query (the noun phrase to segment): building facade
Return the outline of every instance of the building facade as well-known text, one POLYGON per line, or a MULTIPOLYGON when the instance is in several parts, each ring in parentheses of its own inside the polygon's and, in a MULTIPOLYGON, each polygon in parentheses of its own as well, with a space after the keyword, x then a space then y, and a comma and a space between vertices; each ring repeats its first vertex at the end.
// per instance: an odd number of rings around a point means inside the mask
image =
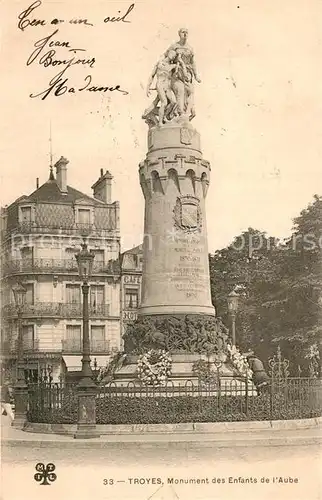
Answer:
POLYGON ((84 241, 95 254, 89 297, 91 355, 93 368, 106 365, 111 355, 121 349, 121 296, 120 239, 119 202, 112 202, 112 174, 101 169, 99 180, 92 186, 93 198, 67 185, 67 160, 62 157, 56 164, 56 178, 51 167, 49 179, 28 196, 22 196, 2 211, 2 343, 3 363, 11 378, 15 379, 17 352, 18 326, 18 314, 12 291, 16 284, 22 284, 26 291, 26 300, 21 317, 23 334, 23 345, 25 369, 29 380, 38 380, 42 373, 49 372, 54 382, 81 371, 82 333, 82 300, 81 285, 75 256, 84 241))
POLYGON ((121 300, 122 322, 121 328, 122 332, 122 337, 125 332, 127 325, 131 322, 137 320, 137 311, 141 301, 141 285, 142 277, 143 255, 143 245, 139 245, 123 253, 120 260, 121 264, 121 300))

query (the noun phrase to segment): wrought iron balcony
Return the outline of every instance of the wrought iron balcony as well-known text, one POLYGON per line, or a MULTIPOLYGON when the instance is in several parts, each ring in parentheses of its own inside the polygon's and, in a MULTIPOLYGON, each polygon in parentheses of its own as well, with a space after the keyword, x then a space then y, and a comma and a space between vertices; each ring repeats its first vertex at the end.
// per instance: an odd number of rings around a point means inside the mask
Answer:
MULTIPOLYGON (((67 339, 62 341, 62 349, 63 353, 67 353, 80 354, 82 353, 82 340, 71 339, 67 339)), ((90 350, 92 354, 103 353, 109 353, 111 350, 110 346, 110 342, 106 340, 94 340, 92 339, 90 343, 90 350)))
MULTIPOLYGON (((65 303, 43 302, 36 302, 33 304, 25 304, 22 313, 23 318, 47 317, 70 318, 82 318, 82 303, 65 303)), ((109 304, 89 305, 89 318, 108 318, 110 315, 110 308, 109 304)), ((14 318, 18 316, 18 313, 15 304, 8 304, 3 307, 3 314, 5 317, 14 318)))
MULTIPOLYGON (((18 350, 18 340, 14 340, 12 341, 6 341, 3 347, 3 354, 17 354, 18 350)), ((35 352, 39 350, 39 341, 37 340, 24 340, 23 343, 23 353, 30 352, 35 352)))
POLYGON ((109 215, 107 219, 107 222, 104 228, 98 228, 93 224, 83 224, 79 223, 71 224, 54 224, 40 225, 37 221, 33 222, 26 222, 18 223, 13 227, 7 230, 7 233, 24 234, 65 234, 87 236, 91 235, 100 236, 106 236, 110 235, 112 231, 118 230, 117 223, 117 207, 113 206, 109 208, 109 215))
MULTIPOLYGON (((35 340, 28 339, 24 339, 23 342, 23 355, 30 354, 28 353, 53 352, 61 352, 61 347, 59 343, 57 346, 51 346, 50 349, 46 348, 46 349, 42 346, 40 344, 39 339, 33 339, 35 340)), ((18 350, 18 340, 14 340, 7 344, 7 351, 11 354, 17 354, 18 350)))
MULTIPOLYGON (((60 359, 62 352, 62 348, 60 340, 56 345, 51 345, 49 346, 46 344, 41 345, 39 340, 24 339, 23 346, 23 359, 25 363, 31 360, 37 360, 41 359, 45 360, 52 359, 60 359)), ((18 353, 18 343, 17 339, 12 341, 6 341, 4 348, 3 346, 2 355, 7 359, 17 359, 18 353)))
MULTIPOLYGON (((12 274, 25 273, 29 273, 38 274, 42 273, 47 274, 56 274, 67 273, 78 274, 78 269, 76 259, 35 259, 32 258, 28 259, 15 259, 9 260, 3 263, 3 276, 7 276, 12 274)), ((119 272, 113 260, 106 263, 102 261, 96 261, 94 260, 92 273, 95 274, 105 273, 110 274, 115 274, 119 272)))

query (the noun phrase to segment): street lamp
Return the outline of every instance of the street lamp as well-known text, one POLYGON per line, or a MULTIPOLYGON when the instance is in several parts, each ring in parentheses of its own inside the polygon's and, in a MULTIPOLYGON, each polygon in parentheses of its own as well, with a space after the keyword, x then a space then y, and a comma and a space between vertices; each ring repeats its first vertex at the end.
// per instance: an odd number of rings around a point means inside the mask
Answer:
POLYGON ((95 431, 96 425, 96 413, 95 409, 96 389, 96 385, 93 380, 93 375, 90 363, 90 347, 89 324, 89 285, 88 283, 91 277, 94 258, 94 253, 89 251, 85 242, 83 243, 81 251, 75 256, 78 264, 79 275, 82 281, 83 311, 83 328, 82 361, 82 377, 78 385, 78 424, 75 438, 89 438, 98 436, 95 431))
POLYGON ((94 253, 88 251, 86 243, 82 244, 82 250, 75 256, 77 261, 78 267, 79 275, 83 283, 82 285, 83 307, 83 336, 82 369, 82 378, 79 385, 85 386, 92 385, 92 379, 93 375, 90 364, 90 349, 89 326, 89 305, 88 301, 89 291, 89 286, 88 282, 91 277, 94 258, 94 253))
POLYGON ((16 308, 18 317, 18 331, 17 354, 17 385, 26 385, 25 382, 24 366, 23 364, 24 360, 23 347, 23 338, 22 321, 22 317, 26 296, 26 289, 20 284, 16 284, 12 289, 16 308))
POLYGON ((231 320, 232 328, 232 345, 236 345, 236 329, 235 324, 236 318, 236 314, 238 310, 239 299, 239 295, 237 294, 235 290, 233 290, 228 296, 227 298, 228 310, 231 320))
POLYGON ((14 387, 15 407, 15 417, 12 425, 15 427, 23 427, 26 420, 27 400, 27 391, 28 387, 25 380, 24 360, 22 316, 26 297, 26 289, 21 284, 17 284, 12 289, 18 317, 18 331, 17 354, 17 380, 14 387))

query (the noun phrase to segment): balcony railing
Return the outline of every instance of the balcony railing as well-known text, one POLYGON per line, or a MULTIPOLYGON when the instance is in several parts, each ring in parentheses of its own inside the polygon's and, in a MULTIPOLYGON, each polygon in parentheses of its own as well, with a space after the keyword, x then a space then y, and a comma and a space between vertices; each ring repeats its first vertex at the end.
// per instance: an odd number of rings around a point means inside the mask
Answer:
MULTIPOLYGON (((67 273, 78 274, 78 269, 76 259, 35 259, 31 258, 29 259, 14 259, 4 262, 3 267, 3 276, 7 276, 11 274, 22 273, 67 273)), ((114 274, 118 271, 114 261, 110 261, 106 263, 103 261, 94 261, 93 266, 93 274, 101 273, 114 274)))
MULTIPOLYGON (((74 339, 62 340, 62 347, 63 353, 70 353, 77 354, 82 353, 82 340, 80 339, 78 340, 74 339)), ((92 354, 101 353, 109 353, 111 349, 110 346, 110 342, 106 340, 94 340, 92 339, 90 343, 90 350, 92 354)))
POLYGON ((18 233, 27 234, 33 233, 42 234, 56 234, 88 236, 90 235, 101 236, 107 236, 111 234, 111 231, 118 230, 117 225, 116 208, 112 207, 111 206, 108 223, 108 227, 102 228, 98 228, 93 224, 81 224, 81 223, 69 225, 58 224, 40 225, 36 222, 27 222, 19 223, 14 227, 7 230, 7 234, 20 234, 18 233))
MULTIPOLYGON (((35 340, 28 339, 24 339, 23 344, 23 358, 27 357, 32 354, 47 355, 50 353, 58 355, 57 354, 61 353, 61 343, 48 347, 48 345, 41 345, 39 339, 33 339, 35 340)), ((18 340, 14 340, 6 343, 3 349, 3 353, 4 355, 8 354, 17 356, 18 350, 18 340)))
MULTIPOLYGON (((35 352, 39 351, 39 340, 25 340, 24 338, 23 343, 23 354, 31 352, 35 352)), ((18 352, 18 340, 14 340, 10 342, 9 341, 4 345, 3 350, 4 354, 7 353, 13 354, 18 352)))
MULTIPOLYGON (((46 317, 73 318, 82 318, 82 303, 76 303, 74 304, 70 303, 37 302, 33 304, 25 304, 23 309, 22 316, 23 318, 46 317)), ((110 304, 99 304, 97 305, 89 305, 89 318, 108 318, 110 315, 110 304)), ((8 304, 3 307, 3 314, 7 317, 17 317, 18 315, 15 304, 8 304)))

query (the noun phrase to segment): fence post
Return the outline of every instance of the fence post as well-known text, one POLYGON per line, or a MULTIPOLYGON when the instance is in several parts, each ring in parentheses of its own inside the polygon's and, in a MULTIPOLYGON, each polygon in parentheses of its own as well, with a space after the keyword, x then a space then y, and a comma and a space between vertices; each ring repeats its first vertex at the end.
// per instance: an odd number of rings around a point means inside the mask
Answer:
POLYGON ((246 374, 246 379, 245 396, 245 410, 246 416, 248 416, 249 410, 249 404, 248 383, 248 377, 246 374))
POLYGON ((78 410, 78 414, 77 429, 74 438, 79 439, 99 437, 99 435, 96 429, 96 403, 97 389, 95 386, 89 385, 88 387, 84 386, 77 386, 78 410))
POLYGON ((273 377, 271 377, 270 390, 270 419, 273 420, 273 416, 274 410, 273 405, 274 407, 274 386, 273 377))
POLYGON ((217 407, 218 405, 218 410, 220 410, 221 406, 221 392, 222 394, 221 379, 219 375, 218 376, 218 403, 217 407))
POLYGON ((15 411, 15 415, 11 425, 16 428, 23 429, 27 420, 28 396, 28 385, 20 386, 17 384, 14 389, 15 411))

